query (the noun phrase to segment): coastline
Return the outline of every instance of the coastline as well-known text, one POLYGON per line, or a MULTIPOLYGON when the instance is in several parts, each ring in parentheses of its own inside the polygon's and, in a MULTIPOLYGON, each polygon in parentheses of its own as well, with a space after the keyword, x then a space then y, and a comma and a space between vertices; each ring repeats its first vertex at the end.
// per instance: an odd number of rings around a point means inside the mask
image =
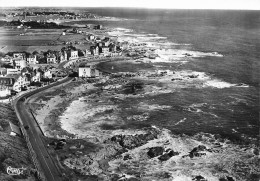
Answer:
MULTIPOLYGON (((139 112, 135 112, 135 103, 126 104, 126 100, 142 99, 143 96, 161 94, 166 91, 162 88, 156 90, 154 87, 146 88, 142 87, 134 93, 125 86, 138 79, 142 80, 150 74, 135 72, 114 73, 109 77, 104 77, 100 79, 77 82, 73 82, 59 89, 55 89, 41 95, 47 99, 41 102, 41 96, 31 102, 36 101, 40 102, 45 105, 43 109, 35 110, 36 114, 36 119, 41 121, 41 125, 50 126, 46 129, 52 129, 53 132, 45 132, 47 137, 53 137, 58 139, 65 138, 70 142, 82 140, 81 145, 88 143, 98 146, 94 151, 85 154, 85 146, 65 146, 63 149, 75 154, 65 158, 59 157, 60 163, 68 168, 77 170, 80 174, 87 175, 95 175, 98 179, 134 178, 167 180, 171 178, 180 179, 192 179, 202 177, 209 180, 214 180, 231 178, 235 180, 246 178, 240 171, 240 166, 235 166, 238 164, 246 166, 248 169, 245 173, 256 173, 260 171, 256 166, 259 155, 253 153, 258 150, 255 145, 249 146, 237 145, 216 135, 204 133, 199 133, 193 136, 181 135, 177 135, 166 129, 150 125, 146 125, 138 128, 134 126, 125 126, 128 121, 132 120, 139 123, 147 119, 153 111, 166 110, 172 108, 166 105, 152 104, 145 102, 140 102, 136 107, 139 112), (136 162, 141 169, 136 170, 136 162), (122 110, 122 105, 128 106, 122 110), (51 97, 45 96, 50 93, 51 97), (52 125, 47 125, 51 122, 52 125)), ((156 81, 157 76, 153 75, 156 81)))
MULTIPOLYGON (((100 34, 118 38, 123 42, 130 42, 126 50, 127 60, 112 61, 98 64, 98 68, 105 72, 109 72, 113 74, 97 79, 82 79, 39 93, 30 99, 29 106, 46 136, 45 141, 50 153, 55 157, 63 169, 78 176, 92 176, 96 179, 111 180, 207 180, 217 181, 258 179, 260 171, 258 167, 259 158, 259 146, 257 138, 253 137, 248 144, 238 144, 222 136, 218 131, 224 129, 225 125, 235 136, 247 137, 240 132, 238 126, 232 127, 227 122, 230 115, 237 115, 234 108, 251 103, 241 97, 237 98, 233 96, 253 87, 247 83, 226 80, 197 67, 202 59, 207 61, 214 57, 214 64, 223 60, 227 55, 221 52, 209 51, 197 51, 192 48, 192 44, 180 44, 168 41, 167 37, 157 34, 137 33, 131 29, 117 27, 106 30, 100 34), (226 95, 227 99, 220 103, 208 98, 214 95, 220 100, 226 95), (227 113, 228 117, 222 117, 223 113, 227 113), (184 128, 189 134, 183 134, 184 128)), ((249 127, 254 128, 255 125, 247 123, 249 127)))

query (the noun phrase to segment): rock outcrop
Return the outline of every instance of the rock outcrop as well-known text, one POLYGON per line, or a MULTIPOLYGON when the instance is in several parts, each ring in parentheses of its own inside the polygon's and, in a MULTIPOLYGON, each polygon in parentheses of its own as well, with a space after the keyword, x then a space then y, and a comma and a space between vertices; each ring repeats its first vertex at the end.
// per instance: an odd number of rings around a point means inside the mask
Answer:
MULTIPOLYGON (((110 141, 118 143, 121 146, 126 149, 132 149, 136 147, 138 147, 145 144, 149 141, 154 139, 157 138, 157 132, 154 130, 152 130, 145 134, 129 135, 116 135, 111 138, 110 141)), ((106 142, 108 142, 107 140, 106 142)))

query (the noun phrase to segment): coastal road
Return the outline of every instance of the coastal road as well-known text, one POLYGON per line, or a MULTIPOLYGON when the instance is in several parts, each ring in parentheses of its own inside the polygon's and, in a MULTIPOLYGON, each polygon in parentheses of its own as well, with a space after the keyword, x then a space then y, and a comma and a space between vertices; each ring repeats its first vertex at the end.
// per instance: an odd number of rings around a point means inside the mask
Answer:
POLYGON ((58 181, 62 180, 61 175, 61 174, 49 154, 42 139, 44 136, 41 131, 41 130, 36 121, 28 109, 25 105, 25 100, 29 97, 33 95, 42 91, 50 88, 67 82, 71 80, 73 78, 68 77, 64 79, 64 80, 56 82, 52 84, 24 94, 24 95, 19 96, 18 98, 14 100, 14 105, 15 111, 22 126, 27 134, 28 135, 28 139, 32 147, 27 149, 33 149, 29 151, 31 151, 35 153, 35 158, 38 163, 39 170, 38 171, 43 175, 44 175, 46 181, 58 181))

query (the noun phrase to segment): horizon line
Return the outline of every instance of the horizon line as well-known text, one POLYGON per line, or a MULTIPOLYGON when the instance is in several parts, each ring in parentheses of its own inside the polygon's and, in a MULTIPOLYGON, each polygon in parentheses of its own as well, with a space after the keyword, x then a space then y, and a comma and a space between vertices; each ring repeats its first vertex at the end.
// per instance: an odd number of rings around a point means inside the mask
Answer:
POLYGON ((233 10, 242 11, 260 11, 260 9, 228 9, 222 8, 224 9, 216 8, 207 8, 203 9, 197 8, 162 8, 144 7, 119 7, 113 6, 115 7, 109 6, 93 6, 89 7, 85 6, 86 7, 78 6, 4 6, 0 6, 0 9, 7 8, 114 8, 133 9, 145 9, 162 10, 230 10, 235 11, 233 10))

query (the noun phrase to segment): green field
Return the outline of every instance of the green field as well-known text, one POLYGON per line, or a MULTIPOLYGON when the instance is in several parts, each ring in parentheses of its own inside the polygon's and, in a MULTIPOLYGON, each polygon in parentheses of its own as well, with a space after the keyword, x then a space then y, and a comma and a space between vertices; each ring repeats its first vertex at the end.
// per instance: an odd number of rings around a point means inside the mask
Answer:
POLYGON ((14 29, 1 27, 3 28, 0 28, 0 52, 4 53, 18 51, 24 51, 31 52, 31 53, 36 50, 37 51, 58 50, 65 46, 64 42, 72 42, 73 44, 72 45, 79 49, 80 49, 84 50, 89 48, 89 43, 85 40, 87 35, 81 34, 66 33, 66 35, 61 35, 61 34, 63 30, 57 29, 29 29, 26 31, 15 28, 14 29), (75 41, 80 42, 82 43, 80 44, 75 44, 75 41), (24 33, 24 35, 20 36, 21 33, 24 33))

